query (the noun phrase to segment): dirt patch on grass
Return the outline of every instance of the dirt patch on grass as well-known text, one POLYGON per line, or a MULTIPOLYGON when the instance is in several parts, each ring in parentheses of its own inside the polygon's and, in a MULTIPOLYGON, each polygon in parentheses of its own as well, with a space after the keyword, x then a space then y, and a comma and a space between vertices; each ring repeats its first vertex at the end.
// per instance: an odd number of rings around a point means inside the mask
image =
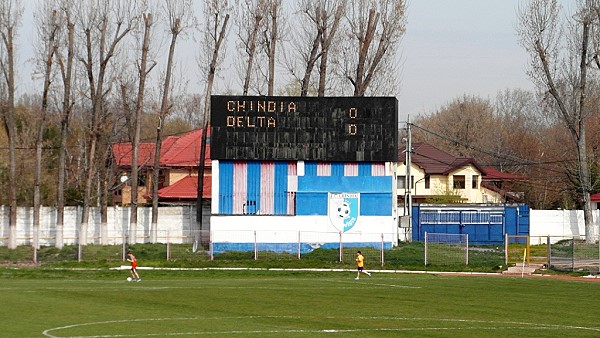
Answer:
MULTIPOLYGON (((523 278, 538 278, 553 279, 562 280, 577 281, 592 282, 596 282, 600 283, 600 275, 579 276, 575 276, 564 274, 549 274, 537 273, 529 274, 525 273, 527 274, 523 274, 523 278)), ((521 274, 513 273, 515 274, 507 273, 484 273, 462 272, 447 272, 442 275, 470 276, 491 277, 509 277, 513 278, 517 277, 520 278, 521 274)), ((441 273, 433 273, 436 274, 443 274, 441 273)))
POLYGON ((3 268, 30 268, 37 267, 40 265, 39 264, 31 262, 0 262, 0 267, 3 268))
POLYGON ((543 274, 534 274, 530 276, 527 277, 546 278, 564 280, 578 281, 595 282, 600 282, 600 276, 596 275, 584 276, 575 276, 556 274, 557 275, 551 274, 553 275, 543 274))

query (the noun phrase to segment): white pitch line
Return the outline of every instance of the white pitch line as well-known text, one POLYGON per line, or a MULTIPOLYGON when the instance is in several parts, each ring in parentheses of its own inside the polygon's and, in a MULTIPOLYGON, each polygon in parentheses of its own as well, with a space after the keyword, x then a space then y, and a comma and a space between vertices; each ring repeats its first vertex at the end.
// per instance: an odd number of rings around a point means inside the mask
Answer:
POLYGON ((219 335, 236 335, 259 334, 274 334, 297 333, 345 333, 368 332, 404 332, 427 331, 467 331, 471 330, 482 331, 514 329, 524 330, 552 330, 552 327, 546 327, 534 326, 530 327, 516 326, 492 326, 488 327, 472 326, 466 327, 435 327, 413 328, 385 328, 363 329, 317 329, 313 330, 299 329, 277 330, 241 330, 219 331, 180 332, 164 333, 132 334, 101 335, 81 336, 60 336, 62 337, 49 336, 56 338, 116 338, 129 337, 184 336, 219 335))
POLYGON ((371 285, 382 286, 386 287, 401 288, 417 289, 421 289, 421 287, 415 286, 398 285, 390 284, 382 284, 376 283, 374 284, 369 284, 371 285))
MULTIPOLYGON (((523 329, 523 327, 464 327, 460 328, 452 327, 433 327, 429 328, 386 328, 364 329, 322 329, 310 330, 300 329, 278 330, 244 330, 216 331, 184 332, 162 333, 155 334, 151 333, 147 334, 128 334, 106 335, 78 336, 63 336, 54 338, 113 338, 136 337, 150 337, 181 336, 221 335, 236 335, 259 334, 274 334, 297 333, 345 333, 368 332, 400 332, 423 331, 446 331, 487 330, 518 329, 523 329)), ((533 327, 528 329, 544 330, 549 328, 541 327, 533 327)))
MULTIPOLYGON (((108 324, 120 323, 131 322, 157 321, 174 320, 195 320, 199 318, 195 317, 192 317, 190 318, 165 318, 143 319, 134 319, 122 320, 104 321, 84 323, 75 324, 47 329, 42 332, 43 335, 48 337, 55 338, 59 338, 58 336, 54 336, 49 332, 60 330, 78 327, 85 326, 97 325, 108 324)), ((118 337, 117 335, 113 337, 118 337)))
MULTIPOLYGON (((385 317, 360 317, 351 318, 363 320, 378 320, 431 321, 465 323, 487 324, 492 326, 440 327, 442 326, 430 327, 398 328, 348 329, 326 329, 304 330, 299 329, 281 330, 233 330, 227 331, 181 332, 163 333, 159 334, 149 333, 106 335, 78 336, 69 338, 107 338, 130 337, 176 336, 195 335, 220 335, 282 333, 340 333, 389 331, 394 332, 427 331, 480 330, 515 329, 528 330, 545 330, 568 329, 600 332, 600 327, 589 327, 579 326, 506 321, 508 322, 461 319, 433 318, 385 317)), ((230 317, 207 317, 159 318, 105 321, 75 324, 47 329, 41 333, 47 337, 53 338, 66 337, 64 336, 54 336, 50 332, 66 329, 85 326, 132 322, 158 321, 197 320, 247 319, 252 319, 269 318, 273 319, 280 318, 298 318, 294 316, 232 316, 230 317)), ((328 319, 336 319, 341 317, 327 316, 328 319)))

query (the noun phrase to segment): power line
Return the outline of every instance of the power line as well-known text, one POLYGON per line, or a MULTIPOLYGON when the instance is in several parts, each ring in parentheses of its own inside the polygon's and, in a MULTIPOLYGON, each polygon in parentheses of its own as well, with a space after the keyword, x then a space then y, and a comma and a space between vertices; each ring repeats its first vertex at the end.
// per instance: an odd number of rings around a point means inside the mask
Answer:
POLYGON ((544 165, 561 163, 568 162, 575 162, 577 159, 567 159, 548 161, 534 161, 516 156, 497 152, 492 152, 480 147, 476 146, 472 144, 452 137, 444 134, 442 134, 424 127, 416 125, 411 123, 411 125, 427 133, 434 135, 438 137, 461 145, 468 149, 471 149, 493 157, 511 161, 515 163, 514 165, 544 165))

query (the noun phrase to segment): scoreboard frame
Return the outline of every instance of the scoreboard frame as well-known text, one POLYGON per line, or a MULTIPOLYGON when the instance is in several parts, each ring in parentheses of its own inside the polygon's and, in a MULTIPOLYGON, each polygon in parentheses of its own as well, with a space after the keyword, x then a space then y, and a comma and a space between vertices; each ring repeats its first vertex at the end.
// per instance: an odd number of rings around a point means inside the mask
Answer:
POLYGON ((212 95, 211 100, 211 159, 222 160, 256 160, 271 161, 276 160, 396 162, 398 149, 398 100, 394 97, 305 97, 283 96, 234 96, 212 95))

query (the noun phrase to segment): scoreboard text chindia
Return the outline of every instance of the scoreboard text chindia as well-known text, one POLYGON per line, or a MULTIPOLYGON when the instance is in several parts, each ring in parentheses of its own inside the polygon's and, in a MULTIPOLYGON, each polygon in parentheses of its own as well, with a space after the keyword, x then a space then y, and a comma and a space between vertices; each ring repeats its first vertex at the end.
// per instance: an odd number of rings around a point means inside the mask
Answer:
POLYGON ((319 161, 397 161, 398 139, 398 100, 393 97, 299 97, 277 96, 211 96, 211 159, 224 160, 292 160, 319 161))

